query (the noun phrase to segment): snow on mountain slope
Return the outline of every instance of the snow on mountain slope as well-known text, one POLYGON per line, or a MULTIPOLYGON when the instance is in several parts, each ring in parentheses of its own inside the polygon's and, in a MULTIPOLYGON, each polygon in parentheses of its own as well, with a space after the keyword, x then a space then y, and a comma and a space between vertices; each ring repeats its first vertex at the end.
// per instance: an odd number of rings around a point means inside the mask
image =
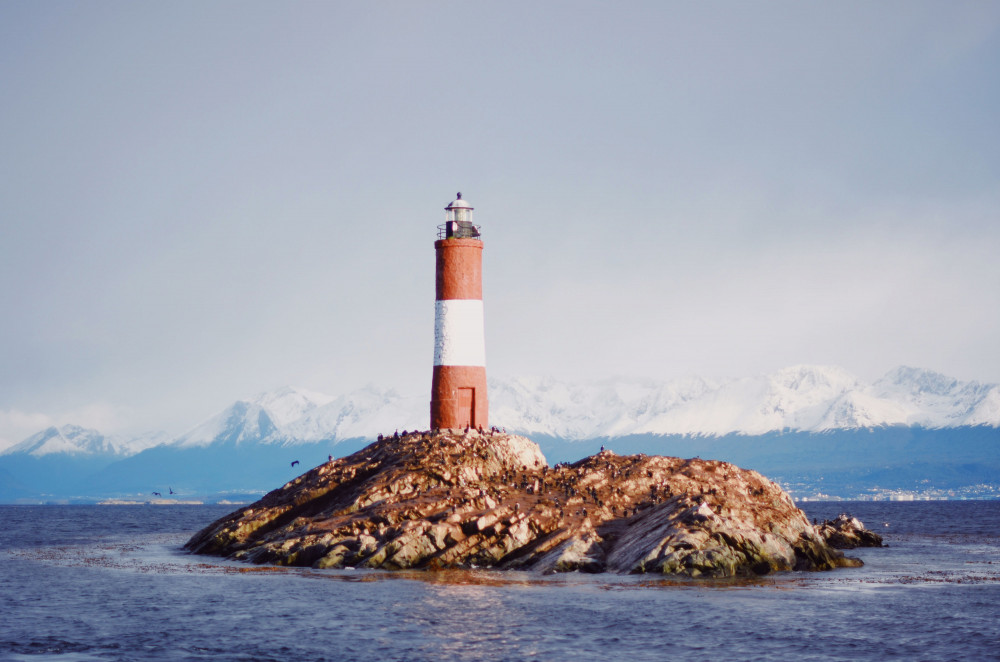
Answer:
POLYGON ((908 408, 899 403, 884 399, 865 391, 855 391, 842 394, 831 404, 817 424, 802 429, 819 431, 907 424, 908 408))
POLYGON ((985 396, 976 403, 964 420, 964 424, 974 426, 981 425, 998 426, 1000 419, 1000 387, 994 387, 987 392, 985 396))
POLYGON ((261 394, 253 402, 267 411, 270 418, 279 427, 297 421, 317 408, 328 404, 336 398, 322 394, 286 386, 271 392, 261 394))
POLYGON ((891 371, 872 385, 869 391, 877 397, 899 404, 906 412, 906 417, 900 423, 930 427, 949 427, 959 425, 1000 425, 1000 386, 981 384, 977 382, 962 382, 932 371, 902 366, 891 371))

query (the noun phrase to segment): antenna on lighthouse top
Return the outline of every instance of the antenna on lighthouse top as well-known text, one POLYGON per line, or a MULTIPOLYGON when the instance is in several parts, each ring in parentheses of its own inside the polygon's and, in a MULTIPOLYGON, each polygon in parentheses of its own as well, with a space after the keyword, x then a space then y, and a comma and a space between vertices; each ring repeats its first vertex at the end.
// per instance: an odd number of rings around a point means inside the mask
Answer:
POLYGON ((463 238, 480 239, 479 227, 473 224, 473 218, 472 213, 474 208, 463 199, 460 191, 455 199, 445 208, 446 214, 446 222, 443 226, 439 226, 439 238, 463 238))

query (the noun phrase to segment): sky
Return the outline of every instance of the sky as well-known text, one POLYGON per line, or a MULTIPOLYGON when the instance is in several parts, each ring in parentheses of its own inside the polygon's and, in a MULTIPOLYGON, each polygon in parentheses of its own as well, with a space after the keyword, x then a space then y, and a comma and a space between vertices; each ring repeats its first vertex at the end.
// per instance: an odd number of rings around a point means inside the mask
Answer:
POLYGON ((429 395, 433 350, 434 240, 446 206, 461 190, 482 224, 488 372, 497 376, 543 375, 566 379, 751 376, 798 364, 836 365, 872 381, 899 364, 931 369, 964 380, 1000 382, 1000 2, 520 2, 68 2, 0 2, 0 450, 51 424, 76 423, 108 433, 181 432, 241 398, 288 385, 336 395, 369 384, 429 395))

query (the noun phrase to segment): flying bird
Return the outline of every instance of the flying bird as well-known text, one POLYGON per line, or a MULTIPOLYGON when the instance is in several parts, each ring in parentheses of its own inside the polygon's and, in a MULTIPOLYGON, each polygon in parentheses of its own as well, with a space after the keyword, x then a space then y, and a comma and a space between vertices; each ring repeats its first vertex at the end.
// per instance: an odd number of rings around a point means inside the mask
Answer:
POLYGON ((152 495, 157 496, 161 496, 163 495, 159 492, 152 492, 152 495))
POLYGON ((299 464, 299 461, 297 460, 291 462, 291 466, 294 467, 299 464))
POLYGON ((175 494, 175 493, 172 489, 172 487, 168 487, 169 491, 169 494, 175 494))

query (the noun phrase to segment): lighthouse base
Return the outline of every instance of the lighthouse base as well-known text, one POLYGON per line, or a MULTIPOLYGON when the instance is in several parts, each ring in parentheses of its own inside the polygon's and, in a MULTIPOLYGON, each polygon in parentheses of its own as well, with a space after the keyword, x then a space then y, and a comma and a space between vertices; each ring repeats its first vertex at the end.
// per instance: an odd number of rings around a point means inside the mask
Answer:
POLYGON ((432 382, 432 396, 430 406, 431 429, 488 428, 488 404, 485 366, 434 366, 432 382))

